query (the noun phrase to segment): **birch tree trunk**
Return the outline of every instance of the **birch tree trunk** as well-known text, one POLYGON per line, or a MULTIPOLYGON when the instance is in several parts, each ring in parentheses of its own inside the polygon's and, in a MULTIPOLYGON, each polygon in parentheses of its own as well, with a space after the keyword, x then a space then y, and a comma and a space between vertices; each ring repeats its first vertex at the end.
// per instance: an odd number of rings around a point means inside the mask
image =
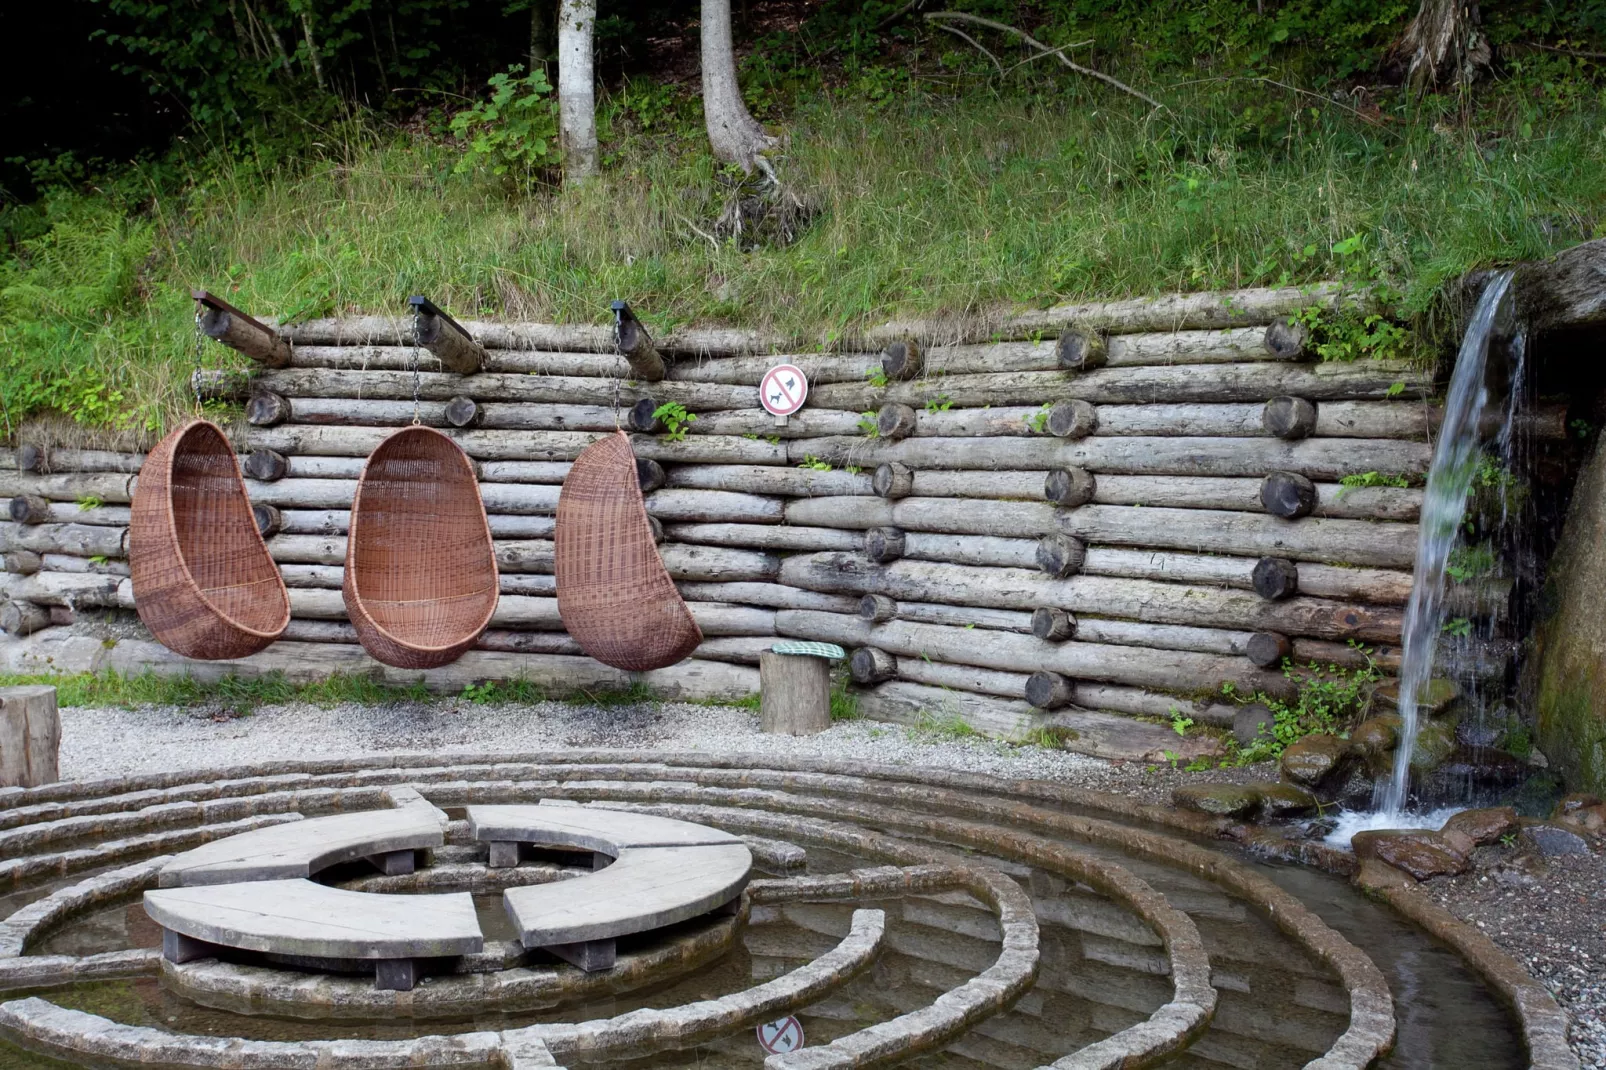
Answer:
POLYGON ((596 174, 597 168, 597 138, 595 122, 595 93, 593 35, 596 10, 595 0, 561 0, 558 21, 559 66, 558 81, 560 134, 566 181, 580 183, 596 174))
POLYGON ((701 54, 703 99, 706 127, 715 156, 723 162, 736 164, 749 174, 757 167, 768 172, 768 168, 759 157, 776 142, 751 115, 742 97, 737 75, 732 34, 730 0, 701 0, 701 54))

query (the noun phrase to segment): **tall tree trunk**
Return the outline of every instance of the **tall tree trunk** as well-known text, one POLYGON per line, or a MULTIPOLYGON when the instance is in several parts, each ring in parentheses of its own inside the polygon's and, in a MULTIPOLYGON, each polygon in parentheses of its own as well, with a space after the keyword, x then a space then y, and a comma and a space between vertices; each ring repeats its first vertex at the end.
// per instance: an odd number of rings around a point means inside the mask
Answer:
POLYGON ((302 12, 300 16, 311 65, 314 71, 317 84, 321 90, 327 90, 327 84, 321 60, 321 54, 316 44, 313 34, 310 17, 306 12, 302 12))
POLYGON ((552 56, 550 37, 551 32, 550 11, 551 0, 530 0, 529 70, 533 73, 536 69, 545 69, 552 56))
POLYGON ((737 75, 732 35, 730 0, 701 0, 701 50, 703 101, 707 131, 715 156, 724 162, 736 164, 749 174, 757 167, 767 172, 771 169, 761 155, 776 143, 750 114, 742 97, 737 75))
POLYGON ((558 27, 559 65, 558 88, 560 108, 560 138, 564 153, 565 179, 571 182, 583 182, 597 172, 597 143, 595 112, 593 33, 596 9, 595 0, 561 0, 558 27))
POLYGON ((1407 83, 1418 93, 1440 88, 1459 88, 1471 83, 1491 61, 1490 46, 1480 30, 1480 16, 1477 0, 1421 0, 1421 6, 1400 40, 1392 46, 1384 62, 1385 70, 1407 83))

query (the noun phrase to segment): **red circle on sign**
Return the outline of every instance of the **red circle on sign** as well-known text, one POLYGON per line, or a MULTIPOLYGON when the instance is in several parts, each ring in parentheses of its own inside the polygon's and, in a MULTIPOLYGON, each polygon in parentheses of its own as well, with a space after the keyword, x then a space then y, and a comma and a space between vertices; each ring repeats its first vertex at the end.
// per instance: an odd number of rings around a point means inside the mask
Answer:
POLYGON ((756 1031, 761 1048, 768 1054, 780 1054, 796 1051, 804 1047, 804 1034, 802 1025, 794 1015, 788 1017, 759 1025, 756 1031))
POLYGON ((801 409, 807 397, 808 389, 807 378, 800 368, 791 364, 781 364, 766 372, 760 383, 760 398, 763 408, 774 416, 789 416, 801 409))

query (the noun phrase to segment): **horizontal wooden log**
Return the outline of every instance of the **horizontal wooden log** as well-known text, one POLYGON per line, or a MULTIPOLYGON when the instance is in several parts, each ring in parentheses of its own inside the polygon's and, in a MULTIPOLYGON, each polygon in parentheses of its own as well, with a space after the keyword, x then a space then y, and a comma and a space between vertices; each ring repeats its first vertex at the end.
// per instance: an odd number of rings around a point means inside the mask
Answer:
POLYGON ((838 550, 858 550, 862 544, 862 537, 853 532, 816 527, 800 527, 784 524, 765 526, 750 524, 711 524, 669 524, 665 530, 666 539, 676 542, 787 551, 838 550))
POLYGON ((873 625, 856 616, 797 610, 779 610, 776 615, 777 632, 785 636, 881 649, 903 657, 927 657, 939 661, 1020 672, 1053 671, 1073 678, 1136 686, 1183 690, 1216 687, 1227 681, 1250 693, 1287 694, 1291 683, 1279 674, 1258 669, 1243 658, 1075 641, 1053 644, 1024 635, 992 630, 958 628, 897 620, 873 625))
POLYGON ((883 593, 898 600, 1030 611, 1040 605, 1057 606, 1079 615, 1096 614, 1109 618, 1254 631, 1270 630, 1289 635, 1338 640, 1398 641, 1402 613, 1395 607, 1347 604, 1304 595, 1278 602, 1267 602, 1246 590, 1083 574, 1056 581, 1035 570, 970 566, 903 560, 882 566, 851 554, 829 552, 791 556, 780 564, 779 580, 790 586, 837 594, 883 593))
MULTIPOLYGON (((511 323, 466 319, 461 324, 486 350, 503 350, 613 354, 616 344, 613 325, 557 325, 530 323, 511 323)), ((338 318, 310 320, 281 328, 281 332, 299 348, 306 346, 411 346, 411 320, 392 316, 355 316, 338 318)), ((656 347, 664 352, 694 356, 767 353, 784 344, 778 335, 744 328, 688 328, 655 338, 656 347)))
MULTIPOLYGON (((759 408, 757 386, 669 382, 643 384, 586 377, 490 373, 467 376, 420 372, 417 377, 418 398, 444 403, 459 395, 481 402, 522 402, 629 406, 644 397, 681 404, 693 411, 759 408)), ((362 371, 327 369, 291 369, 267 372, 255 378, 255 388, 295 399, 413 399, 414 375, 400 371, 362 371)))
MULTIPOLYGON (((1102 368, 1083 373, 1023 372, 942 376, 877 387, 868 382, 824 384, 811 392, 811 402, 823 408, 863 411, 898 403, 922 409, 929 401, 961 408, 989 405, 1036 405, 1070 398, 1102 405, 1167 403, 1253 402, 1259 404, 1274 396, 1293 395, 1317 401, 1424 397, 1431 391, 1431 377, 1404 362, 1364 362, 1309 365, 1281 362, 1215 365, 1204 375, 1196 368, 1160 366, 1102 368)), ((291 373, 271 373, 266 379, 291 373)))
MULTIPOLYGON (((602 434, 597 432, 526 432, 452 429, 444 432, 472 457, 482 461, 571 462, 602 434)), ((754 464, 788 464, 786 445, 728 436, 693 436, 679 443, 649 436, 636 436, 631 441, 637 456, 667 463, 754 464)), ((246 435, 246 449, 268 448, 289 455, 365 457, 390 433, 384 428, 288 425, 269 429, 250 429, 246 435)))
POLYGON ((826 594, 772 583, 744 582, 710 583, 706 582, 681 582, 677 585, 683 597, 689 601, 723 602, 792 609, 814 609, 832 612, 847 613, 854 612, 858 599, 854 596, 826 594))
POLYGON ((689 429, 692 435, 750 435, 768 439, 801 439, 832 435, 857 435, 863 433, 863 422, 872 419, 860 413, 837 410, 806 408, 787 418, 786 424, 778 424, 775 418, 762 410, 733 410, 701 413, 689 429))
POLYGON ((29 575, 39 572, 44 566, 43 555, 33 551, 25 550, 15 550, 3 554, 3 565, 5 571, 24 575, 29 575))
MULTIPOLYGON (((1071 681, 1071 704, 1084 709, 1160 718, 1186 717, 1198 724, 1230 725, 1229 707, 1218 704, 1203 703, 1162 692, 1083 681, 1071 681)), ((894 662, 896 677, 915 683, 1019 699, 1024 694, 1027 674, 959 665, 919 658, 897 658, 894 662)))
POLYGON ((60 553, 83 557, 126 557, 126 528, 73 524, 20 525, 0 522, 0 551, 29 550, 40 553, 60 553))
POLYGON ((766 497, 730 490, 715 490, 679 488, 658 490, 644 497, 648 514, 668 523, 683 522, 702 522, 744 524, 781 524, 784 513, 784 503, 780 498, 766 497))
POLYGON ((1054 438, 910 438, 897 443, 876 439, 830 437, 786 444, 795 465, 808 456, 833 465, 872 469, 883 463, 901 462, 916 470, 990 470, 1041 471, 1053 468, 1083 467, 1100 476, 1107 474, 1262 477, 1272 471, 1296 471, 1314 480, 1337 480, 1352 473, 1373 471, 1424 475, 1431 460, 1430 447, 1423 443, 1383 440, 1351 440, 1315 438, 1291 442, 1266 437, 1251 439, 1179 437, 1145 437, 1115 438, 1096 435, 1076 442, 1054 438))
MULTIPOLYGON (((1051 642, 1061 642, 1073 638, 1087 642, 1211 653, 1246 657, 1254 632, 1128 621, 1080 616, 1064 635, 1046 638, 1051 642)), ((895 608, 889 619, 967 628, 983 628, 1045 638, 1034 631, 1034 615, 1045 611, 1067 617, 1062 610, 1039 607, 1035 613, 927 603, 899 602, 886 599, 895 608)), ((866 598, 886 598, 879 595, 871 595, 866 598)))
MULTIPOLYGON (((349 525, 349 511, 336 509, 324 510, 307 510, 285 509, 280 512, 280 533, 295 535, 345 535, 349 525)), ((544 515, 514 515, 491 513, 487 519, 494 539, 552 539, 555 527, 555 517, 544 515)))
POLYGON ((144 463, 145 454, 137 452, 121 452, 106 450, 81 450, 56 447, 19 447, 17 469, 38 474, 65 473, 137 473, 144 463), (28 463, 23 464, 21 454, 28 453, 28 463))
POLYGON ((738 491, 755 494, 801 497, 831 495, 868 495, 872 493, 871 473, 840 470, 821 471, 805 468, 790 468, 756 465, 687 465, 668 470, 666 483, 667 487, 738 491))
MULTIPOLYGON (((41 572, 26 576, 7 573, 0 577, 0 592, 5 598, 48 606, 65 606, 71 608, 100 608, 124 606, 119 589, 129 581, 119 576, 90 573, 41 572)), ((131 596, 126 607, 132 608, 131 596)))
MULTIPOLYGON (((112 558, 94 559, 65 554, 47 553, 33 556, 38 557, 39 565, 34 571, 92 573, 108 575, 125 576, 130 575, 130 566, 126 560, 112 558)), ((30 551, 18 551, 17 553, 26 554, 30 551)), ((19 571, 9 568, 8 571, 19 571)))
POLYGON ((512 461, 485 461, 480 466, 481 478, 488 482, 560 484, 565 480, 573 465, 568 462, 512 461))
POLYGON ((27 495, 60 502, 75 502, 90 499, 105 503, 126 505, 131 501, 134 477, 120 473, 60 473, 49 475, 39 475, 17 471, 0 472, 0 496, 11 497, 27 495))
POLYGON ((88 507, 70 502, 50 502, 46 505, 43 523, 71 523, 101 526, 127 526, 130 521, 130 509, 125 506, 110 506, 88 507))

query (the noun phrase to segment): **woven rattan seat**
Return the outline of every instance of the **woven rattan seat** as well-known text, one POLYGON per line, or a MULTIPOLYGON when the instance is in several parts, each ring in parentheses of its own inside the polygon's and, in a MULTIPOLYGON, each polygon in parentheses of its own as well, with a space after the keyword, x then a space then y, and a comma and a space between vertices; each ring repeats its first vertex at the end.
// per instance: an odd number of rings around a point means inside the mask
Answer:
POLYGON ((490 621, 498 601, 498 572, 489 528, 472 463, 453 441, 434 429, 413 426, 389 436, 370 454, 359 481, 351 509, 343 587, 345 606, 363 647, 377 660, 404 669, 425 669, 447 664, 471 648, 490 621))
POLYGON ((642 672, 676 663, 687 656, 702 642, 702 634, 664 566, 654 541, 639 486, 634 455, 627 436, 622 431, 593 443, 576 459, 560 493, 555 538, 558 607, 565 628, 588 655, 612 667, 642 672))
POLYGON ((221 430, 209 421, 193 420, 172 431, 148 456, 139 475, 131 507, 129 562, 137 611, 154 636, 169 649, 191 658, 213 660, 245 657, 267 647, 286 629, 290 618, 289 600, 282 578, 259 532, 233 450, 221 430))

